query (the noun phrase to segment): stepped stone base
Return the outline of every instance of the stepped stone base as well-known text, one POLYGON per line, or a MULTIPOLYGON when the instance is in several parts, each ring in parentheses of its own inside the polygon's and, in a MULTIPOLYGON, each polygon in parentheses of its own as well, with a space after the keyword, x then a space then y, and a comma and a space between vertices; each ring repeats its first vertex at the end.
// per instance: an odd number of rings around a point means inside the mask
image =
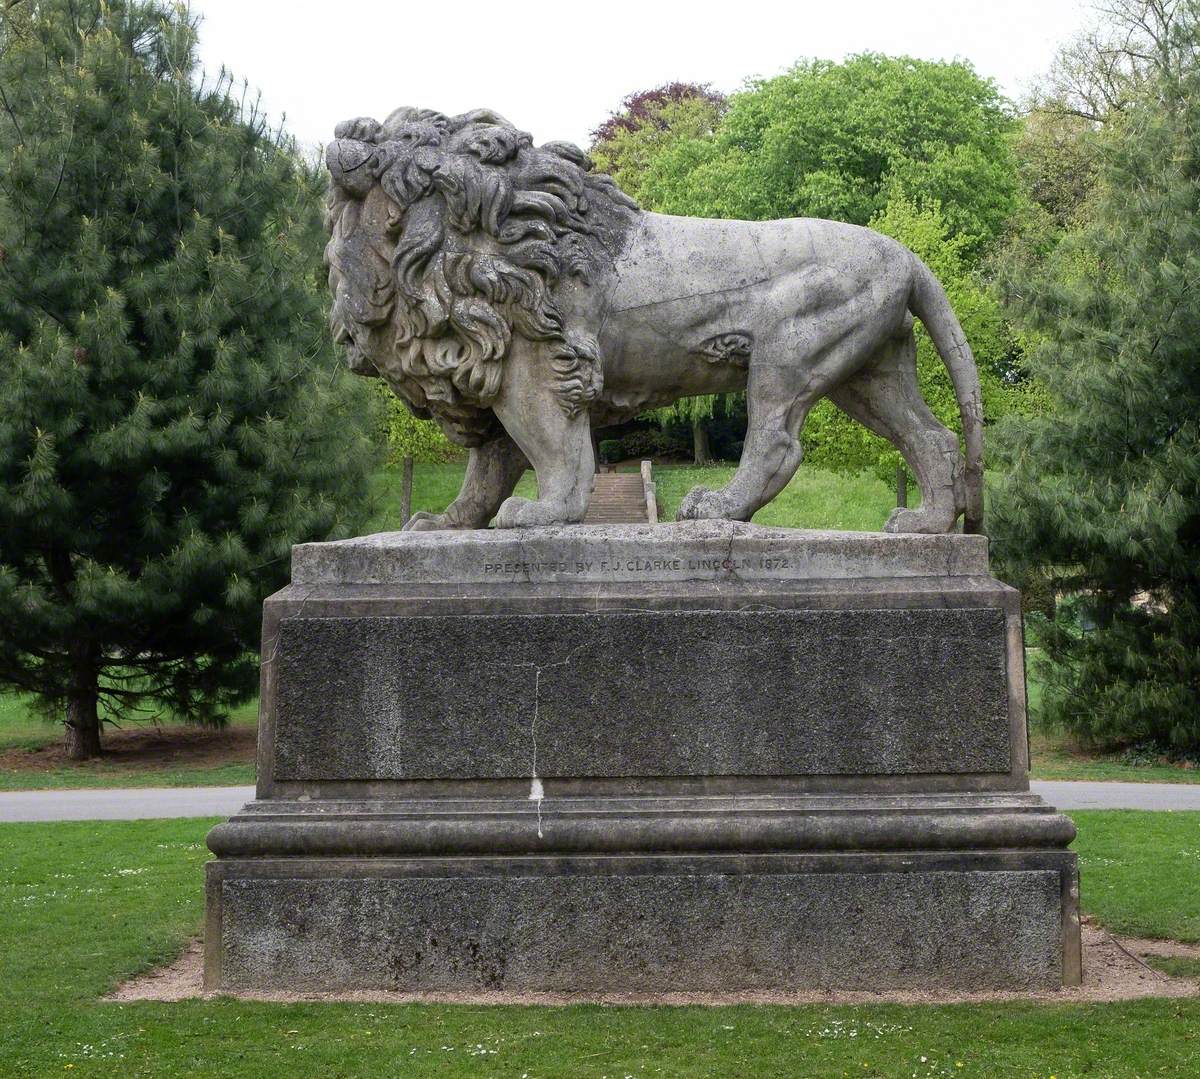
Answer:
POLYGON ((1072 824, 1029 793, 1018 594, 987 575, 986 539, 972 536, 892 536, 775 530, 718 521, 685 525, 582 527, 511 532, 391 534, 295 549, 292 585, 266 602, 258 799, 210 834, 206 984, 227 989, 612 992, 1043 987, 1080 981, 1077 876, 1072 824))

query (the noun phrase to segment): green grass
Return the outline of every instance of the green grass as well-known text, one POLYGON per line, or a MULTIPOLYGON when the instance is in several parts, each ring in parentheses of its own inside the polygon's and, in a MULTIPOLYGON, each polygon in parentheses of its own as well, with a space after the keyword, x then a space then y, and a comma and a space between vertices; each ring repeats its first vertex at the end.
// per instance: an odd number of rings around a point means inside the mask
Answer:
MULTIPOLYGON (((846 476, 802 466, 781 494, 752 518, 758 524, 773 526, 858 531, 878 531, 895 505, 895 490, 872 475, 846 476)), ((721 465, 707 468, 656 466, 653 472, 663 520, 673 520, 682 497, 694 486, 719 487, 726 483, 735 471, 734 465, 721 465)))
POLYGON ((1196 942, 1200 940, 1200 812, 1105 811, 1091 810, 1070 813, 1080 829, 1075 845, 1080 857, 1082 907, 1113 931, 1121 934, 1196 942))
MULTIPOLYGON (((1200 1069, 1200 1001, 1147 1001, 1102 1005, 1001 1004, 938 1006, 535 1007, 395 1006, 376 1004, 271 1004, 230 1000, 118 1004, 98 1000, 123 978, 167 960, 196 932, 202 914, 202 838, 211 820, 0 826, 0 1076, 245 1077, 537 1077, 763 1077, 828 1076, 1111 1077, 1196 1074, 1200 1069)), ((1158 863, 1160 879, 1174 871, 1178 850, 1194 827, 1180 815, 1161 815, 1162 826, 1131 813, 1132 830, 1115 814, 1081 814, 1082 845, 1106 851, 1111 843, 1130 844, 1158 863), (1136 829, 1150 823, 1150 842, 1136 829)), ((1154 908, 1173 927, 1184 914, 1171 905, 1188 897, 1175 895, 1154 908)), ((1112 866, 1096 863, 1086 879, 1113 877, 1112 866)))
POLYGON ((1147 964, 1173 977, 1183 978, 1200 981, 1200 958, 1185 957, 1147 956, 1143 958, 1147 964))
MULTIPOLYGON (((879 530, 895 504, 895 491, 872 475, 843 476, 813 468, 801 467, 786 489, 753 518, 759 524, 793 527, 842 529, 856 531, 879 530)), ((736 468, 732 465, 720 465, 703 468, 656 464, 654 472, 663 520, 673 520, 682 496, 695 485, 718 487, 727 482, 736 468)), ((466 466, 460 461, 440 464, 418 464, 414 466, 413 511, 441 512, 457 495, 466 466)), ((371 493, 373 511, 368 531, 382 531, 399 529, 402 482, 400 467, 390 466, 379 471, 373 479, 371 493)), ((516 490, 519 495, 536 498, 536 485, 532 473, 526 473, 516 490)))
MULTIPOLYGON (((59 725, 46 719, 34 706, 32 698, 24 694, 0 693, 0 751, 15 748, 35 748, 57 740, 61 737, 61 729, 59 725)), ((229 717, 230 726, 251 727, 257 724, 258 702, 256 698, 233 710, 229 717)), ((161 725, 167 729, 182 725, 177 718, 168 716, 161 720, 161 725)), ((135 729, 140 725, 130 722, 129 728, 135 729)))
MULTIPOLYGON (((0 790, 61 789, 131 787, 161 787, 245 785, 254 783, 255 771, 253 760, 233 761, 208 767, 186 762, 170 767, 151 767, 134 762, 104 757, 96 760, 35 771, 24 768, 0 769, 0 790)), ((0 693, 0 752, 15 750, 34 750, 61 740, 61 726, 47 721, 34 707, 30 699, 22 695, 0 693)), ((236 709, 230 715, 230 726, 253 728, 257 722, 258 703, 256 699, 236 709)), ((166 734, 180 723, 168 716, 163 724, 166 734)))
POLYGON ((0 695, 0 750, 12 748, 35 748, 46 743, 50 732, 55 729, 31 707, 30 699, 23 694, 5 693, 0 695))
POLYGON ((253 761, 235 762, 212 767, 147 768, 125 765, 115 765, 102 760, 81 765, 66 766, 42 771, 18 770, 0 770, 0 791, 120 788, 156 788, 210 786, 247 786, 255 783, 255 766, 253 761))
POLYGON ((1036 779, 1171 783, 1200 783, 1200 769, 1164 764, 1132 764, 1122 760, 1119 755, 1088 752, 1077 748, 1064 735, 1039 731, 1034 729, 1031 734, 1031 751, 1033 762, 1030 775, 1036 779))

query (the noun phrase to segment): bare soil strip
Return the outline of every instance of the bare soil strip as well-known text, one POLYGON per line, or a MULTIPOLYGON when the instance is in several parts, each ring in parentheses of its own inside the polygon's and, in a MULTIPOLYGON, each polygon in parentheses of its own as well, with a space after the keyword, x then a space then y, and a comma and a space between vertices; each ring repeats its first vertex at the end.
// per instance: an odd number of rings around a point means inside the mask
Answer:
MULTIPOLYGON (((1200 995, 1200 982, 1172 977, 1148 967, 1140 955, 1200 957, 1200 945, 1115 937, 1103 930, 1086 924, 1083 928, 1084 985, 1053 991, 963 993, 902 991, 874 993, 865 992, 809 991, 792 993, 668 994, 617 994, 577 995, 499 992, 418 994, 380 991, 312 994, 280 992, 252 992, 223 994, 241 999, 278 1002, 327 1001, 395 1003, 564 1005, 582 1003, 600 1003, 618 1005, 660 1005, 799 1004, 944 1003, 1007 1001, 1037 1001, 1056 1004, 1110 1002, 1150 997, 1182 998, 1200 995)), ((194 940, 173 963, 125 982, 107 999, 124 1002, 140 1000, 177 1001, 215 995, 202 992, 202 945, 194 940)))
POLYGON ((34 749, 12 748, 0 751, 0 771, 17 772, 37 772, 54 771, 67 767, 80 771, 126 768, 132 771, 215 767, 227 764, 254 761, 256 732, 253 727, 230 727, 218 730, 172 726, 168 728, 151 727, 105 732, 103 756, 95 761, 80 763, 67 760, 61 740, 34 749))

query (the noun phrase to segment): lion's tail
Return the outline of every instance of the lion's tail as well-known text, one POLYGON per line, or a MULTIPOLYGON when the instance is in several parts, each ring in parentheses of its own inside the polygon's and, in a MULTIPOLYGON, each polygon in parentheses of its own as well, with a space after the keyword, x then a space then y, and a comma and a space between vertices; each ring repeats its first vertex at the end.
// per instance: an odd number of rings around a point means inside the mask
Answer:
POLYGON ((972 534, 983 531, 983 410, 978 370, 968 342, 943 288, 926 265, 914 255, 913 287, 909 303, 910 310, 922 321, 947 369, 953 385, 963 424, 966 452, 964 531, 972 534))

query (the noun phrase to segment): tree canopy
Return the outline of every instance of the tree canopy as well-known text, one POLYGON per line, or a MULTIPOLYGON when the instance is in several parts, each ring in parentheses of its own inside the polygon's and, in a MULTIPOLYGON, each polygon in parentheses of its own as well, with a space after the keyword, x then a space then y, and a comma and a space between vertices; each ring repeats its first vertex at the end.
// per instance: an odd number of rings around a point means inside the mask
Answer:
POLYGON ((732 98, 712 133, 676 139, 654 156, 639 182, 639 194, 648 206, 661 212, 752 219, 810 216, 837 219, 865 225, 898 193, 921 206, 938 204, 949 229, 974 252, 999 234, 1015 206, 1017 188, 1010 138, 1014 125, 1012 112, 991 81, 980 77, 969 65, 863 53, 840 63, 804 59, 783 75, 753 83, 732 98))
POLYGON ((622 189, 652 209, 659 209, 652 202, 653 196, 643 190, 643 180, 652 163, 677 141, 689 139, 703 139, 711 136, 727 107, 726 97, 711 90, 707 85, 673 82, 652 89, 627 95, 620 108, 608 117, 592 134, 591 154, 598 168, 611 174, 622 189))
POLYGON ((100 751, 99 721, 148 708, 214 724, 255 689, 261 600, 286 581, 291 543, 353 533, 365 503, 371 452, 362 424, 370 394, 339 375, 325 324, 319 177, 223 78, 204 86, 196 78, 196 28, 182 6, 134 0, 43 0, 0 30, 0 160, 0 499, 0 682, 38 696, 48 710, 66 718, 69 751, 83 757, 100 751))
POLYGON ((435 421, 418 418, 401 398, 390 390, 381 380, 377 385, 384 402, 385 435, 389 453, 393 459, 427 463, 444 461, 462 450, 449 441, 435 421))
POLYGON ((993 492, 991 517, 996 549, 1009 573, 1023 583, 1044 574, 1054 591, 1069 598, 1038 636, 1045 649, 1043 705, 1049 718, 1093 742, 1108 744, 1144 740, 1181 750, 1200 749, 1200 362, 1200 302, 1193 287, 1200 275, 1200 69, 1194 61, 1200 41, 1200 5, 1190 2, 1171 6, 1169 23, 1152 22, 1159 5, 1145 4, 1139 12, 1173 49, 1171 62, 1137 69, 1136 79, 1114 96, 1120 114, 1106 117, 1098 154, 1095 191, 1087 218, 1066 234, 1043 263, 1015 274, 1007 283, 1009 301, 1025 314, 1032 344, 1030 366, 1049 396, 1050 413, 1008 419, 995 441, 1006 469, 993 492))

